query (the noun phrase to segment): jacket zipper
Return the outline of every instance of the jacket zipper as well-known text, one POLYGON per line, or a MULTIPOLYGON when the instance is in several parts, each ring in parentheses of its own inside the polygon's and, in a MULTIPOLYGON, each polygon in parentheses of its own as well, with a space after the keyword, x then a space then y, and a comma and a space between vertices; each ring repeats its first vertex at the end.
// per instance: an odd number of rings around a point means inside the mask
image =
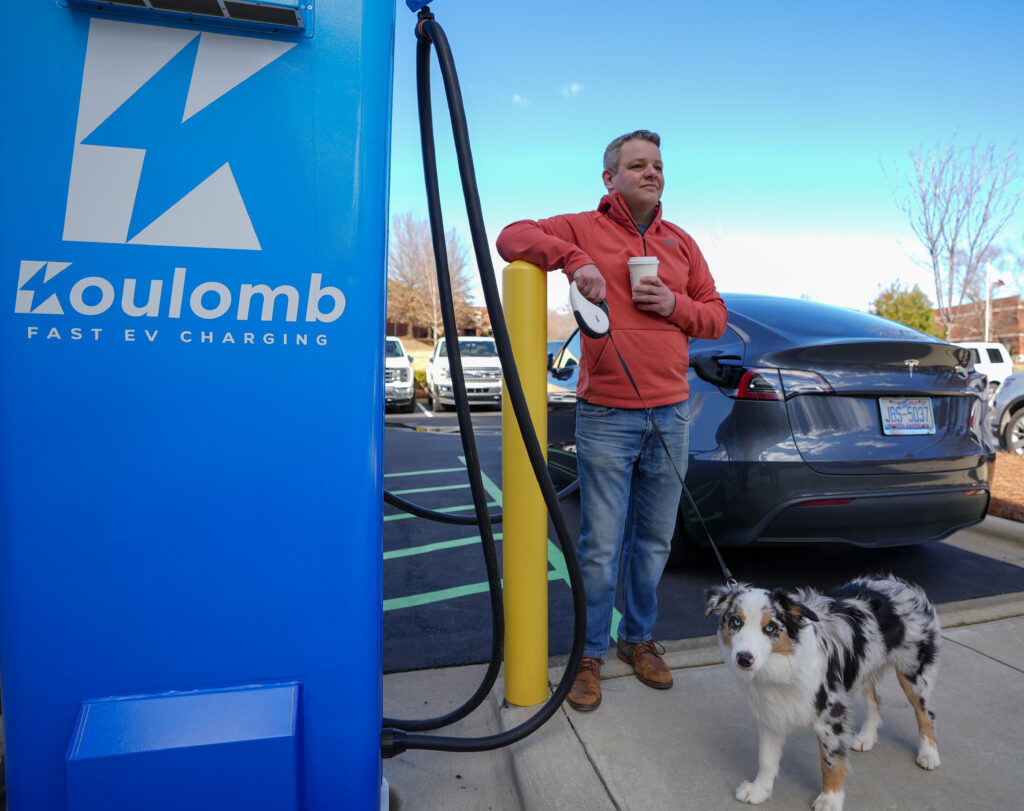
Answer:
POLYGON ((647 257, 646 244, 646 231, 641 231, 631 214, 621 201, 617 199, 616 202, 618 202, 627 218, 634 226, 637 232, 641 236, 643 251, 643 255, 647 257))

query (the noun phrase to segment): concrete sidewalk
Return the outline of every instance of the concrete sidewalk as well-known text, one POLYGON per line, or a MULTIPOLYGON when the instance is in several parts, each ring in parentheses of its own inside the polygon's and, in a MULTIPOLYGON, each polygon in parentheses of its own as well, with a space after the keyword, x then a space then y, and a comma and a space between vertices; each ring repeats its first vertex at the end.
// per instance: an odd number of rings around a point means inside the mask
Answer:
MULTIPOLYGON (((579 713, 564 705, 541 730, 512 747, 485 753, 463 754, 412 750, 384 762, 384 775, 389 784, 391 809, 622 809, 740 809, 733 793, 738 784, 757 771, 757 727, 741 691, 726 670, 713 637, 665 644, 676 685, 666 692, 645 687, 611 654, 602 670, 603 705, 595 712, 579 713)), ((1024 597, 1023 593, 938 605, 944 640, 941 666, 932 704, 937 714, 937 736, 942 765, 931 773, 915 765, 917 731, 914 715, 892 673, 883 678, 879 692, 884 723, 874 750, 850 753, 853 772, 845 783, 847 809, 934 809, 944 811, 1024 807, 1024 597)), ((385 713, 392 717, 434 717, 453 708, 476 688, 485 669, 481 666, 391 674, 384 677, 385 713)), ((774 792, 764 809, 808 809, 820 790, 819 749, 813 732, 797 729, 788 739, 774 792)), ((434 734, 470 737, 488 735, 517 726, 533 714, 535 708, 503 707, 503 683, 500 679, 486 702, 469 718, 434 734)), ((987 518, 982 528, 959 534, 955 544, 1024 566, 1024 526, 987 518)), ((565 657, 552 659, 551 684, 561 678, 565 657)))

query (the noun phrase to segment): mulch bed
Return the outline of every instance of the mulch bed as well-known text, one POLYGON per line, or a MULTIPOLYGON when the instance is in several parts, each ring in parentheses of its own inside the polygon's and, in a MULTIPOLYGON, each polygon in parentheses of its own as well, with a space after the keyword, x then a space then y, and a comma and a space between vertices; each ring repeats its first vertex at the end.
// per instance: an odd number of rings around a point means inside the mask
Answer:
POLYGON ((998 452, 994 468, 990 473, 991 500, 988 510, 988 514, 1015 521, 1024 522, 1024 458, 1008 452, 998 452))

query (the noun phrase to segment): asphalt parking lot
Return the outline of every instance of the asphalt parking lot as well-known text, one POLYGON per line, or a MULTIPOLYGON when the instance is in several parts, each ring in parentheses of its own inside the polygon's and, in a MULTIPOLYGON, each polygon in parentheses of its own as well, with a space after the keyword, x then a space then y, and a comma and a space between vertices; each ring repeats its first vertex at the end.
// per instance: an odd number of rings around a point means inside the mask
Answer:
MULTIPOLYGON (((485 568, 477 528, 434 523, 406 515, 386 505, 384 521, 384 667, 385 673, 484 662, 490 653, 491 627, 485 568)), ((934 602, 947 602, 1024 591, 1024 569, 950 543, 890 549, 863 549, 847 546, 746 547, 722 550, 730 569, 739 580, 774 586, 812 586, 823 589, 865 573, 891 572, 922 584, 934 602)), ((384 488, 422 506, 466 514, 473 511, 456 415, 447 412, 435 416, 422 410, 412 415, 387 415, 384 488)), ((721 574, 710 552, 688 566, 667 571, 659 588, 660 610, 655 637, 674 640, 702 637, 713 633, 713 624, 703 616, 703 588, 721 581, 721 574)), ((566 654, 571 644, 571 596, 557 543, 549 543, 549 654, 566 654)), ((473 418, 490 511, 501 510, 500 412, 490 408, 475 408, 473 418)), ((572 534, 578 529, 578 503, 574 495, 562 503, 572 534)), ((494 528, 500 556, 500 524, 494 528)))

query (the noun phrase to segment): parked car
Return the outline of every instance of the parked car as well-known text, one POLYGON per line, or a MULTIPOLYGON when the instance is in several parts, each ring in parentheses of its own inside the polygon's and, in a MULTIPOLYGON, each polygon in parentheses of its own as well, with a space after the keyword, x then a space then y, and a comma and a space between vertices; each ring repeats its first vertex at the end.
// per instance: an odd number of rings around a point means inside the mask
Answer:
POLYGON ((385 407, 394 407, 404 412, 412 412, 415 408, 414 375, 411 363, 412 359, 406 352, 403 344, 398 337, 387 337, 385 341, 385 407))
MULTIPOLYGON (((984 377, 970 371, 968 351, 880 317, 815 302, 745 294, 723 295, 730 312, 728 329, 720 339, 690 341, 690 440, 686 484, 718 546, 736 546, 759 542, 840 542, 863 546, 895 546, 937 541, 984 518, 990 498, 987 461, 993 456, 982 436, 984 377)), ((574 411, 580 337, 575 333, 555 357, 549 372, 549 465, 559 485, 575 479, 574 411)), ((673 560, 683 560, 707 542, 697 516, 684 495, 673 541, 673 560)))
POLYGON ((1024 456, 1024 372, 1012 374, 1005 378, 995 395, 990 408, 990 427, 1003 449, 1024 456))
MULTIPOLYGON (((493 338, 465 336, 458 338, 458 342, 469 403, 500 403, 502 392, 502 378, 500 362, 495 343, 493 338)), ((440 338, 436 343, 426 373, 428 399, 433 410, 440 411, 455 404, 449 368, 449 362, 446 338, 440 338)))
POLYGON ((1002 343, 975 342, 965 342, 956 344, 967 349, 971 352, 975 370, 988 378, 990 393, 994 394, 999 385, 1013 372, 1013 363, 1008 351, 1002 343))

